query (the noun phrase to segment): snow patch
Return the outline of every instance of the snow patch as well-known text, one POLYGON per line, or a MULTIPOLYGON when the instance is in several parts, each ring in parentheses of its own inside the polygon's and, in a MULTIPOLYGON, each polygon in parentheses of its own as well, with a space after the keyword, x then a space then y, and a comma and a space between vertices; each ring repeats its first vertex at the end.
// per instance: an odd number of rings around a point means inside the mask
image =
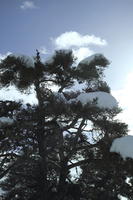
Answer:
POLYGON ((12 125, 14 122, 14 120, 8 117, 0 117, 0 127, 3 125, 12 125))
POLYGON ((126 197, 119 195, 117 196, 121 199, 119 200, 128 200, 126 197))
POLYGON ((54 96, 56 97, 58 102, 62 102, 67 103, 67 101, 63 93, 53 92, 54 96))
POLYGON ((10 100, 8 101, 13 101, 21 102, 24 104, 30 103, 28 104, 33 105, 39 104, 38 103, 34 89, 34 87, 31 87, 30 92, 29 94, 25 94, 20 92, 13 86, 9 86, 8 88, 2 88, 0 91, 0 100, 3 101, 10 100))
POLYGON ((133 136, 129 135, 128 136, 124 136, 119 138, 117 138, 114 140, 110 149, 110 152, 115 152, 121 155, 121 157, 125 160, 127 158, 132 158, 133 160, 133 136))
POLYGON ((94 54, 82 60, 81 61, 79 64, 84 64, 88 65, 92 63, 90 62, 92 62, 96 59, 105 59, 105 57, 101 54, 94 54))
POLYGON ((11 52, 7 52, 6 54, 1 54, 0 52, 0 62, 6 58, 8 58, 6 57, 12 54, 11 52))
POLYGON ((105 92, 92 92, 88 93, 81 93, 77 98, 69 100, 69 103, 76 102, 81 102, 83 106, 87 104, 88 103, 92 104, 95 99, 97 99, 96 106, 102 108, 106 108, 110 109, 118 107, 118 103, 114 97, 110 94, 105 92))

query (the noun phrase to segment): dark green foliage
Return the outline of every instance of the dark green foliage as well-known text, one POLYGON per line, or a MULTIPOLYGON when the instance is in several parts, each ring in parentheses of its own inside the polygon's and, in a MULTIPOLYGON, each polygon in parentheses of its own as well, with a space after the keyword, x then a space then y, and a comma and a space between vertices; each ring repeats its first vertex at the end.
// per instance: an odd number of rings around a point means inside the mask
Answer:
POLYGON ((10 84, 15 85, 19 88, 25 88, 31 84, 32 84, 33 78, 33 68, 31 67, 27 68, 25 63, 22 59, 14 57, 15 56, 8 56, 5 60, 4 59, 0 65, 0 66, 2 70, 1 81, 0 81, 3 86, 8 86, 10 84))
POLYGON ((101 91, 105 92, 110 93, 110 88, 107 84, 106 82, 100 81, 97 88, 97 91, 101 91))
POLYGON ((0 63, 1 74, 0 78, 1 86, 15 85, 19 90, 28 93, 32 84, 38 101, 34 106, 29 104, 25 105, 15 102, 0 102, 0 117, 8 117, 14 120, 12 124, 4 124, 0 125, 0 178, 7 177, 0 185, 6 192, 4 199, 9 200, 19 199, 26 200, 81 200, 81 198, 88 200, 107 199, 105 200, 119 199, 118 193, 129 198, 132 197, 132 183, 133 183, 131 166, 132 160, 125 162, 117 155, 109 152, 113 139, 127 134, 127 125, 115 119, 116 115, 121 111, 119 108, 102 108, 97 106, 97 98, 85 105, 80 102, 70 101, 82 92, 86 93, 100 91, 110 93, 110 89, 106 82, 103 81, 103 71, 109 63, 105 57, 99 54, 92 57, 89 64, 80 62, 75 68, 75 59, 71 51, 56 51, 50 62, 42 63, 38 50, 34 62, 34 66, 27 66, 26 61, 17 57, 9 56, 0 63), (72 168, 81 166, 82 172, 80 177, 74 178, 70 172, 72 168), (84 82, 84 87, 82 91, 73 91, 72 87, 75 82, 84 82), (50 85, 58 87, 58 91, 55 93, 50 85), (126 177, 129 177, 131 185, 126 183, 126 177))
POLYGON ((44 65, 40 62, 36 63, 37 62, 35 59, 34 67, 32 66, 27 66, 26 59, 25 61, 22 57, 8 56, 5 60, 4 59, 0 65, 0 67, 2 72, 0 81, 3 87, 4 86, 9 86, 9 84, 15 85, 18 88, 23 90, 24 89, 25 89, 34 83, 34 81, 39 79, 39 78, 43 76, 44 69, 44 65))
POLYGON ((76 71, 77 77, 78 79, 90 81, 91 80, 95 80, 95 81, 103 76, 103 71, 105 67, 107 67, 108 64, 109 66, 109 62, 103 55, 99 54, 98 55, 96 54, 93 59, 88 63, 90 64, 88 64, 85 62, 80 62, 78 66, 76 71))
MULTIPOLYGON (((83 171, 82 175, 80 179, 81 183, 85 185, 84 189, 84 193, 87 199, 97 200, 98 199, 107 199, 112 200, 117 199, 119 200, 121 195, 128 198, 128 199, 132 199, 133 195, 132 182, 131 184, 132 178, 132 172, 131 167, 132 169, 133 162, 132 160, 124 161, 123 160, 120 156, 114 153, 108 153, 107 148, 105 148, 105 150, 99 148, 99 152, 96 151, 91 158, 91 162, 83 166, 83 171), (127 178, 128 176, 129 180, 127 178)), ((85 155, 88 156, 90 155, 85 155)))
POLYGON ((74 62, 74 58, 72 52, 73 51, 68 51, 68 52, 61 50, 60 51, 56 51, 54 56, 52 57, 50 62, 46 63, 46 65, 50 74, 52 74, 53 77, 52 78, 53 81, 60 86, 61 86, 61 92, 62 88, 70 87, 73 84, 74 80, 73 81, 74 75, 74 67, 73 69, 72 65, 74 62))

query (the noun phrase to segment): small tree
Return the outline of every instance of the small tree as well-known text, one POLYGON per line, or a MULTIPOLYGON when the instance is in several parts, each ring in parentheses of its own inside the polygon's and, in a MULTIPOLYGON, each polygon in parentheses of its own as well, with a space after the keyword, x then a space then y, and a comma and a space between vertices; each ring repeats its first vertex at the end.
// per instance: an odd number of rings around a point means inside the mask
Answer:
MULTIPOLYGON (((34 62, 31 58, 23 56, 9 56, 0 63, 1 75, 0 81, 2 86, 8 86, 11 84, 15 85, 21 92, 29 92, 31 85, 34 89, 38 103, 33 106, 30 104, 24 107, 21 103, 11 102, 0 102, 5 106, 0 117, 6 117, 5 124, 0 126, 1 136, 1 162, 2 164, 1 177, 7 173, 7 179, 1 185, 7 192, 4 199, 36 199, 40 200, 59 199, 68 199, 79 200, 82 195, 85 198, 95 199, 89 182, 90 176, 95 181, 95 173, 100 170, 101 164, 109 154, 109 148, 111 143, 114 138, 127 134, 127 126, 123 123, 114 120, 115 116, 120 112, 115 99, 111 96, 109 87, 103 80, 103 71, 109 63, 107 59, 101 54, 94 55, 82 61, 75 67, 75 60, 71 51, 56 51, 51 60, 44 63, 41 62, 38 50, 34 62), (79 180, 71 180, 70 169, 81 166, 83 172, 79 180), (77 82, 83 86, 82 90, 74 91, 72 87, 77 82), (74 183, 80 184, 84 192, 80 193, 79 186, 74 183), (7 119, 13 120, 11 124, 7 123, 7 119), (53 87, 57 86, 58 90, 54 92, 53 87), (90 173, 86 176, 87 168, 90 173), (100 166, 97 170, 96 163, 100 166), (6 148, 4 142, 7 141, 6 148), (89 127, 90 122, 93 124, 89 127), (94 174, 90 172, 94 170, 94 174), (89 197, 88 193, 92 193, 89 197)), ((102 194, 101 187, 98 192, 102 194)), ((98 179, 101 176, 99 171, 98 179)))

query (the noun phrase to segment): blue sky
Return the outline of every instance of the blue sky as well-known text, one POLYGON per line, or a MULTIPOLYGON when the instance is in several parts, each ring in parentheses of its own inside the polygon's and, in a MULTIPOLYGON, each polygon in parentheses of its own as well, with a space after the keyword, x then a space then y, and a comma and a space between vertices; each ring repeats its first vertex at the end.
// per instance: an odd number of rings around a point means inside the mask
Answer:
POLYGON ((47 54, 44 56, 48 56, 57 48, 62 47, 66 38, 69 40, 68 44, 70 48, 74 46, 75 54, 84 56, 93 53, 103 53, 111 62, 109 69, 106 72, 106 79, 113 90, 114 94, 126 110, 131 110, 128 105, 133 103, 128 100, 132 98, 130 90, 132 90, 133 78, 133 4, 133 0, 28 0, 0 0, 0 55, 1 57, 9 52, 16 53, 21 53, 31 55, 35 55, 35 49, 45 50, 46 49, 47 54), (76 46, 69 44, 73 33, 77 34, 77 43, 83 43, 76 46), (62 44, 57 43, 57 38, 62 44), (91 41, 92 42, 88 42, 88 36, 91 41), (98 44, 97 39, 102 44, 98 44), (90 38, 93 34, 94 38, 90 38), (64 40, 61 38, 64 37, 64 40))
POLYGON ((125 74, 129 72, 132 68, 133 64, 132 54, 133 50, 133 11, 133 0, 66 0, 36 0, 32 1, 18 0, 0 0, 0 25, 1 29, 0 34, 0 53, 5 55, 8 51, 16 53, 25 53, 31 55, 35 54, 35 49, 43 46, 51 51, 53 47, 50 38, 55 38, 65 32, 75 31, 83 35, 94 35, 106 40, 108 44, 104 47, 100 48, 96 46, 90 47, 97 52, 104 53, 106 57, 110 59, 111 63, 110 69, 107 72, 107 78, 113 89, 120 88, 124 82, 125 74), (22 7, 26 2, 30 2, 32 6, 22 7))

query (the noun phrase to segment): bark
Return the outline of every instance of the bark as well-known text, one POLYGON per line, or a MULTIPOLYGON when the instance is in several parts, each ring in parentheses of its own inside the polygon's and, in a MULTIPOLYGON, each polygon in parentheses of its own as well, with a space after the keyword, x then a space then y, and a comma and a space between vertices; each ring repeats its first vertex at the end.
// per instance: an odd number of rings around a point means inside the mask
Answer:
POLYGON ((69 172, 69 171, 67 167, 67 163, 65 161, 63 162, 62 163, 60 172, 60 176, 58 188, 58 192, 59 196, 58 195, 59 200, 63 200, 65 197, 67 192, 66 187, 66 182, 67 176, 69 172))
POLYGON ((37 135, 38 144, 39 154, 41 158, 40 163, 40 169, 41 179, 39 184, 40 186, 40 200, 47 200, 47 193, 48 189, 47 178, 47 161, 46 148, 47 146, 45 138, 45 133, 44 129, 45 117, 42 113, 43 100, 41 96, 41 92, 40 88, 39 83, 37 80, 35 84, 35 89, 38 101, 38 129, 36 133, 37 135))

